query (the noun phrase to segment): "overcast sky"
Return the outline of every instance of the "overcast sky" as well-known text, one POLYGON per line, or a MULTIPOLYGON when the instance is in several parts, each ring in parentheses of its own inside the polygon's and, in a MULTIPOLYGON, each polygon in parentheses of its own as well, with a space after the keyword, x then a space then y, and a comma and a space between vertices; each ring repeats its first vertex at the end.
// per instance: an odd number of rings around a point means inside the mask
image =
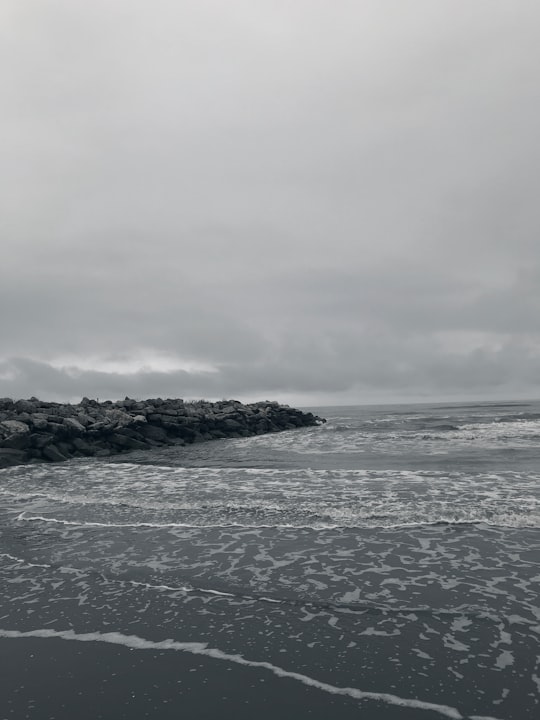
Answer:
POLYGON ((48 0, 4 0, 0 4, 0 332, 0 396, 59 399, 167 396, 280 400, 304 405, 384 401, 540 397, 540 59, 539 0, 48 0))

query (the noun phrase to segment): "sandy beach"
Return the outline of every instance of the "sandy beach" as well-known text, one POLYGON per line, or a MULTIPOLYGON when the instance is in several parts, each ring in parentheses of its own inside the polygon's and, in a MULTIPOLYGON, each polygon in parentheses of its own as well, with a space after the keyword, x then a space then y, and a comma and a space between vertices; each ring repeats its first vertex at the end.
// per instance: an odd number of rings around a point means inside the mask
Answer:
MULTIPOLYGON (((372 712, 382 720, 413 720, 419 715, 415 709, 379 707, 377 703, 362 705, 350 698, 335 696, 286 678, 277 678, 268 671, 239 667, 234 664, 181 652, 138 651, 97 642, 84 644, 57 639, 22 638, 12 639, 1 638, 0 645, 1 682, 3 699, 0 715, 2 720, 74 720, 142 720, 146 718, 169 720, 187 717, 199 720, 226 718, 241 720, 305 717, 322 720, 337 716, 342 720, 357 719, 360 712, 372 712)), ((422 712, 422 719, 430 720, 441 715, 422 712)))

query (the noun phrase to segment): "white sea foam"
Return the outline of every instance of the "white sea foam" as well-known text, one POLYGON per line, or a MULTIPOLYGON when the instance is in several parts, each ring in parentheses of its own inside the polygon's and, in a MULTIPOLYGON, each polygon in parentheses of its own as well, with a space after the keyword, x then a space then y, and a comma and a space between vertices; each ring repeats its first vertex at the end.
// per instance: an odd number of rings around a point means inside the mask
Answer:
POLYGON ((123 523, 65 519, 38 515, 27 515, 25 510, 15 518, 20 522, 40 522, 85 528, 137 528, 163 530, 170 529, 230 529, 252 531, 267 529, 285 530, 290 529, 313 531, 352 529, 360 527, 375 529, 393 530, 441 525, 456 526, 468 526, 472 525, 508 528, 540 528, 540 514, 529 517, 523 517, 516 514, 504 514, 497 517, 487 518, 475 513, 461 518, 454 516, 437 515, 421 519, 405 521, 390 518, 382 522, 368 515, 352 517, 350 521, 334 522, 314 521, 310 523, 296 522, 270 522, 264 523, 234 522, 148 522, 144 521, 123 523))
MULTIPOLYGON (((287 678, 295 680, 306 686, 315 688, 333 695, 347 696, 359 701, 370 700, 381 702, 394 706, 411 708, 435 712, 453 720, 464 720, 465 716, 457 709, 447 705, 424 701, 414 698, 404 698, 390 693, 366 691, 350 687, 338 687, 303 674, 287 670, 269 662, 249 660, 239 654, 229 654, 215 648, 209 648, 206 643, 190 642, 182 642, 170 639, 159 641, 153 641, 133 635, 127 635, 117 632, 101 632, 77 633, 72 630, 59 631, 47 628, 23 631, 0 629, 0 638, 12 639, 27 638, 40 638, 44 639, 57 638, 69 641, 86 642, 99 642, 122 646, 137 650, 167 650, 183 652, 209 657, 218 660, 235 663, 242 666, 267 670, 280 678, 287 678)), ((482 720, 498 720, 495 718, 482 718, 482 720)), ((480 720, 478 715, 475 720, 480 720)))
POLYGON ((155 584, 147 582, 143 582, 131 580, 127 582, 133 586, 151 590, 162 590, 172 592, 182 592, 230 598, 238 598, 244 600, 277 604, 282 604, 287 601, 280 599, 263 596, 254 596, 243 593, 231 593, 208 588, 195 587, 187 585, 179 586, 172 586, 164 584, 155 584))
POLYGON ((240 529, 260 529, 271 528, 284 529, 288 528, 295 529, 315 529, 311 526, 301 526, 293 524, 263 524, 247 525, 244 523, 210 523, 204 524, 171 522, 167 523, 136 522, 130 523, 109 523, 89 521, 60 519, 59 518, 39 516, 27 516, 24 511, 16 517, 16 521, 39 522, 44 522, 69 526, 86 527, 119 528, 153 528, 158 529, 181 528, 195 528, 208 529, 212 528, 221 529, 233 528, 240 529))
POLYGON ((146 522, 124 523, 108 523, 93 521, 72 520, 41 516, 40 515, 32 516, 27 516, 24 511, 16 517, 16 521, 38 522, 42 522, 58 524, 70 526, 89 527, 117 528, 140 527, 162 528, 181 527, 192 527, 183 523, 152 523, 146 522))
POLYGON ((419 448, 427 455, 441 455, 463 448, 481 448, 485 450, 505 449, 509 447, 524 448, 536 447, 540 433, 540 420, 522 417, 502 422, 493 417, 484 422, 463 422, 464 418, 443 417, 441 424, 428 422, 421 428, 414 424, 422 420, 434 420, 430 415, 422 416, 413 414, 409 416, 389 416, 373 420, 354 418, 335 419, 324 426, 299 434, 283 433, 276 437, 266 435, 235 441, 248 447, 269 447, 292 452, 298 455, 323 455, 335 453, 357 453, 372 452, 390 454, 417 452, 419 448), (377 425, 382 432, 374 431, 377 425))
POLYGON ((508 650, 503 650, 497 658, 495 663, 496 667, 502 670, 505 668, 514 664, 514 656, 512 652, 508 650))
POLYGON ((5 506, 17 511, 19 520, 37 519, 89 527, 191 528, 298 529, 329 530, 345 528, 408 528, 438 524, 472 524, 508 528, 540 528, 540 499, 537 492, 540 475, 533 473, 470 473, 455 471, 338 469, 222 468, 170 468, 156 472, 155 466, 110 463, 103 478, 95 467, 89 475, 65 476, 65 492, 59 491, 59 478, 53 478, 51 488, 29 475, 23 484, 17 476, 0 489, 0 494, 12 500, 5 506))
POLYGON ((52 567, 48 564, 31 563, 21 558, 19 558, 8 553, 0 553, 0 557, 5 558, 15 563, 24 565, 28 567, 47 568, 52 567))
POLYGON ((136 587, 142 587, 146 589, 157 590, 163 590, 177 592, 184 592, 205 594, 223 597, 235 597, 233 593, 224 592, 212 589, 198 588, 191 586, 171 586, 164 584, 159 584, 159 585, 130 580, 128 583, 136 587))

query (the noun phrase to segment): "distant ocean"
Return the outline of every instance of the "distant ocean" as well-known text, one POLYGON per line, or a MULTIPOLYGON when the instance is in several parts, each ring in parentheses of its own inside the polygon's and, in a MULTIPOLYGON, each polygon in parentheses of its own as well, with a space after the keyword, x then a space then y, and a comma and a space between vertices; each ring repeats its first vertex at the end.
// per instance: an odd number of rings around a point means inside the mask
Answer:
POLYGON ((540 718, 540 402, 316 408, 329 422, 319 427, 243 439, 223 440, 126 456, 0 469, 0 719, 62 720, 91 719, 251 718, 429 720, 448 718, 523 720, 540 718))

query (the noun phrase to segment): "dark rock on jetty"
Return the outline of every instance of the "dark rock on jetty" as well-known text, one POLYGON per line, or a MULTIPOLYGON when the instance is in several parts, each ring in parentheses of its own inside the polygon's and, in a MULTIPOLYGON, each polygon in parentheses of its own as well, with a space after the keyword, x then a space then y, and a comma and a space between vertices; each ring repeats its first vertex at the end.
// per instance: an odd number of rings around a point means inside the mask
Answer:
POLYGON ((82 456, 106 456, 167 445, 191 443, 222 438, 246 437, 319 424, 326 421, 312 414, 269 401, 246 404, 231 399, 213 403, 204 401, 186 402, 180 399, 152 399, 141 401, 131 400, 99 402, 85 398, 77 405, 44 402, 32 398, 27 400, 0 399, 0 467, 32 462, 54 462, 82 456))

